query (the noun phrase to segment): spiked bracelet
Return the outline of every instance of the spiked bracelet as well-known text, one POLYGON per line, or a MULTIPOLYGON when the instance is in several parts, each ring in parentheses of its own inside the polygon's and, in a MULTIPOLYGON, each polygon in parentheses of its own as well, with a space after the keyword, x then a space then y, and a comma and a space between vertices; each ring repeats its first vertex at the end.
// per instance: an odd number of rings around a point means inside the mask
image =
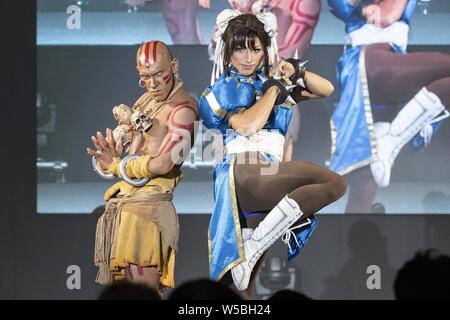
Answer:
POLYGON ((290 58, 285 60, 285 61, 290 63, 291 64, 292 64, 295 69, 295 71, 293 75, 289 78, 291 80, 292 84, 297 84, 304 88, 306 87, 305 84, 305 75, 306 71, 305 64, 309 61, 307 60, 303 62, 302 63, 300 59, 290 58))
POLYGON ((284 103, 289 95, 288 89, 286 87, 281 81, 271 78, 270 78, 264 82, 262 90, 263 94, 271 87, 274 86, 278 87, 280 91, 275 102, 275 105, 278 105, 284 103))

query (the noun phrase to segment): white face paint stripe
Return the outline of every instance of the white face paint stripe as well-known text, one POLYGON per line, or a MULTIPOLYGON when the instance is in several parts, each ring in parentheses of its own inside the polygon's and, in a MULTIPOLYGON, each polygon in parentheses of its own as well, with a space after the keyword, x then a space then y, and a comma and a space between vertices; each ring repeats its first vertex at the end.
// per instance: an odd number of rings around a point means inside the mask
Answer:
POLYGON ((213 92, 208 92, 205 96, 211 108, 215 114, 221 118, 225 117, 225 116, 227 112, 222 109, 217 100, 213 92))

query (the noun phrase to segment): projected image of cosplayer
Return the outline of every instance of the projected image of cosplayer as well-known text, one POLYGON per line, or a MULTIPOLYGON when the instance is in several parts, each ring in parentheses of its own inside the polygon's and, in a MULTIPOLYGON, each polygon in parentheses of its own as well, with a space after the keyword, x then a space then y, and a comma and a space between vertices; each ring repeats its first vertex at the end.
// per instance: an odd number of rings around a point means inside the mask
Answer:
POLYGON ((330 122, 332 141, 330 167, 333 171, 346 176, 349 184, 348 202, 345 211, 351 213, 365 213, 372 212, 374 200, 378 189, 390 186, 392 168, 398 155, 406 144, 411 143, 414 149, 419 149, 428 145, 440 127, 449 116, 450 96, 450 55, 436 52, 407 53, 409 27, 416 5, 416 0, 370 0, 362 1, 328 0, 331 13, 344 22, 347 35, 351 45, 340 58, 337 65, 337 75, 340 86, 340 97, 330 122), (385 112, 398 106, 402 108, 392 117, 386 117, 385 112))

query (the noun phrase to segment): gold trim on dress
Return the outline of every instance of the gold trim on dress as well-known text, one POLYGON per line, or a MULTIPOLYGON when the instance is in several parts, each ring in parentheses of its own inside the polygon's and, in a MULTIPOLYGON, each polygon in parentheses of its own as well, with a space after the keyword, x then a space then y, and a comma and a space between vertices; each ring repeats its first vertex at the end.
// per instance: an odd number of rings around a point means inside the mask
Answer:
POLYGON ((211 268, 212 250, 212 243, 210 235, 210 226, 208 226, 208 258, 208 267, 209 275, 211 275, 211 268))
POLYGON ((331 117, 330 120, 331 139, 331 151, 330 153, 332 158, 335 153, 336 151, 336 142, 337 132, 336 128, 334 124, 333 117, 331 117))
MULTIPOLYGON (((362 87, 363 101, 366 121, 369 132, 370 137, 371 149, 371 157, 369 158, 353 164, 347 167, 343 170, 336 172, 342 175, 344 175, 353 171, 360 168, 370 164, 373 158, 377 156, 377 146, 375 134, 374 125, 371 106, 370 95, 368 84, 366 68, 365 62, 366 46, 364 46, 361 50, 359 57, 359 69, 362 87)), ((331 142, 331 159, 336 151, 336 143, 337 131, 332 116, 330 120, 331 142)))
POLYGON ((205 91, 204 95, 214 113, 221 118, 224 118, 227 112, 226 111, 222 109, 215 96, 213 92, 209 91, 205 91))
MULTIPOLYGON (((229 173, 230 193, 231 193, 233 217, 235 225, 235 230, 237 238, 238 246, 239 258, 235 260, 225 267, 223 271, 217 276, 217 281, 221 279, 227 272, 237 265, 245 260, 245 256, 242 236, 239 218, 239 213, 237 204, 237 200, 235 188, 234 171, 234 166, 236 159, 236 155, 234 155, 230 163, 229 173)), ((212 244, 209 231, 208 232, 209 261, 211 261, 211 246, 212 244)))
POLYGON ((364 101, 364 105, 366 121, 370 135, 371 149, 372 157, 368 160, 373 160, 373 158, 377 156, 377 144, 375 134, 373 118, 370 97, 366 68, 365 60, 366 50, 367 46, 364 46, 360 52, 359 61, 360 74, 362 86, 362 90, 364 101))
POLYGON ((232 202, 233 218, 234 218, 235 226, 237 226, 237 230, 238 246, 240 258, 245 256, 244 252, 243 243, 240 224, 239 215, 236 192, 235 187, 234 171, 234 167, 237 155, 234 155, 232 160, 231 160, 229 172, 230 185, 230 189, 232 202))
POLYGON ((341 171, 337 172, 337 173, 341 175, 346 175, 344 174, 350 173, 350 172, 363 167, 370 164, 371 160, 370 159, 366 159, 366 160, 361 161, 350 166, 349 166, 345 169, 341 171))

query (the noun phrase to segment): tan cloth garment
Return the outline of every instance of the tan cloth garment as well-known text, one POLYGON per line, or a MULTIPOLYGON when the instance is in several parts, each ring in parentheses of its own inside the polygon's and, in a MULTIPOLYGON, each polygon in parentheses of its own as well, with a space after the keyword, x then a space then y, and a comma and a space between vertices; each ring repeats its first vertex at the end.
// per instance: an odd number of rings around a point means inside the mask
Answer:
POLYGON ((145 267, 156 266, 161 275, 161 282, 164 286, 173 287, 174 283, 173 274, 174 270, 175 254, 178 249, 179 227, 178 218, 172 202, 172 191, 181 178, 181 171, 175 171, 166 176, 153 179, 145 186, 140 188, 135 188, 122 181, 110 188, 105 194, 105 200, 108 200, 103 214, 99 219, 97 225, 94 263, 100 268, 95 281, 101 284, 109 284, 116 280, 123 279, 126 275, 125 271, 129 264, 134 264, 145 267))

